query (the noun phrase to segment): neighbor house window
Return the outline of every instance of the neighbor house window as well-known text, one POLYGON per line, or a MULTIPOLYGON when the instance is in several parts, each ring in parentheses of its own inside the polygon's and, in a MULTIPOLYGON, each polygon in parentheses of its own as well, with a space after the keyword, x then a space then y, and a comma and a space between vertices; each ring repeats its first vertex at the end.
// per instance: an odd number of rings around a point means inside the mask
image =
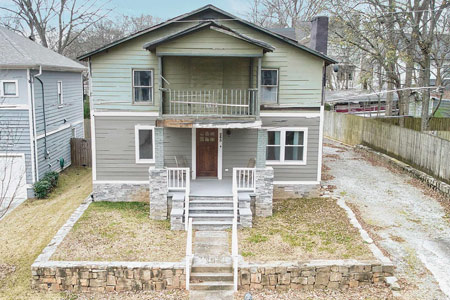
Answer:
POLYGON ((62 105, 63 103, 63 86, 62 81, 58 81, 57 84, 57 95, 58 105, 62 105))
POLYGON ((307 128, 282 128, 274 130, 268 130, 267 154, 266 159, 268 164, 306 164, 307 131, 307 128))
POLYGON ((18 81, 16 80, 2 80, 4 81, 0 81, 0 96, 7 97, 18 97, 18 81))
POLYGON ((154 127, 150 126, 136 125, 135 128, 135 136, 136 158, 136 163, 154 163, 154 127))
POLYGON ((272 103, 273 104, 278 102, 278 69, 262 69, 261 72, 261 103, 264 103, 268 104, 272 103))
POLYGON ((133 70, 133 98, 135 103, 153 103, 153 70, 133 70))

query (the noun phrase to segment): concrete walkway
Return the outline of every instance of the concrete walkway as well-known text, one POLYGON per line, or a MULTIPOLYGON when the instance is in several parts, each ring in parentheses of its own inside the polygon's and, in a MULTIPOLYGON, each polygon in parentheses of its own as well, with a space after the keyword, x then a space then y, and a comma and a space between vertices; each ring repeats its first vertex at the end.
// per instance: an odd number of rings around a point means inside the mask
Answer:
POLYGON ((215 299, 220 300, 233 300, 232 279, 232 260, 230 254, 230 250, 228 238, 228 232, 224 231, 197 231, 195 235, 193 248, 194 258, 192 266, 190 300, 197 300, 215 299))
POLYGON ((387 253, 397 267, 397 276, 403 289, 400 294, 405 299, 450 299, 450 223, 443 208, 436 199, 424 194, 423 190, 418 187, 409 175, 396 171, 392 171, 383 165, 373 164, 351 148, 327 140, 324 147, 324 164, 331 169, 327 172, 335 178, 323 183, 337 186, 333 193, 342 197, 348 204, 353 205, 360 211, 360 215, 371 235, 387 253))

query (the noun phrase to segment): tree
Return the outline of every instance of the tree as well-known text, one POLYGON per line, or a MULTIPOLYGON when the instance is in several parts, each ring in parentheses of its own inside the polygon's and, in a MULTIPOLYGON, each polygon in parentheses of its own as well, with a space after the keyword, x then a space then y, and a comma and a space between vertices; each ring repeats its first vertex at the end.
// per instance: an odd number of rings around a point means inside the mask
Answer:
POLYGON ((103 19, 94 24, 77 38, 67 49, 65 53, 68 57, 75 58, 82 54, 92 51, 119 39, 131 34, 142 30, 151 27, 151 26, 161 22, 161 20, 150 15, 141 15, 139 16, 121 16, 114 19, 106 18, 103 19))
POLYGON ((310 21, 315 16, 326 11, 328 0, 252 0, 250 3, 250 10, 247 16, 248 19, 257 24, 264 27, 282 27, 280 28, 290 27, 300 29, 302 28, 304 21, 310 21))
POLYGON ((110 11, 110 9, 106 9, 104 0, 10 0, 10 4, 4 4, 0 9, 4 14, 2 24, 7 27, 32 38, 36 37, 43 46, 52 49, 61 54, 65 54, 66 49, 82 34, 94 24, 104 18, 110 11))

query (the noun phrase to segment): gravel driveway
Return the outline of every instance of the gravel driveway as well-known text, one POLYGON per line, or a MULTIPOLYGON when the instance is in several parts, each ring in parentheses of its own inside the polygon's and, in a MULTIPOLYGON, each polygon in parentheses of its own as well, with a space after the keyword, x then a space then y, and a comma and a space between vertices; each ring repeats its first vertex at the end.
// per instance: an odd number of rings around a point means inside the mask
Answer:
POLYGON ((372 237, 391 259, 397 267, 397 276, 403 289, 400 293, 404 299, 450 299, 450 221, 443 208, 436 199, 424 194, 423 190, 412 181, 410 176, 391 169, 381 164, 370 162, 351 148, 327 140, 324 146, 324 164, 330 168, 325 176, 330 178, 323 184, 336 185, 333 194, 343 196, 347 203, 359 211, 359 215, 372 237))

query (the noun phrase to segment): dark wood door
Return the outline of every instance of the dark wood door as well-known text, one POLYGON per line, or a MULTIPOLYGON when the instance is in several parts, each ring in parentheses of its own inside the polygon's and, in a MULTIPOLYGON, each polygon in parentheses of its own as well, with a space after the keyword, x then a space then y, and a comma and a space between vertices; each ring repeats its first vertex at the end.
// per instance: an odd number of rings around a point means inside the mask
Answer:
POLYGON ((217 177, 218 142, 218 129, 211 129, 197 129, 196 136, 196 176, 210 176, 217 177))

